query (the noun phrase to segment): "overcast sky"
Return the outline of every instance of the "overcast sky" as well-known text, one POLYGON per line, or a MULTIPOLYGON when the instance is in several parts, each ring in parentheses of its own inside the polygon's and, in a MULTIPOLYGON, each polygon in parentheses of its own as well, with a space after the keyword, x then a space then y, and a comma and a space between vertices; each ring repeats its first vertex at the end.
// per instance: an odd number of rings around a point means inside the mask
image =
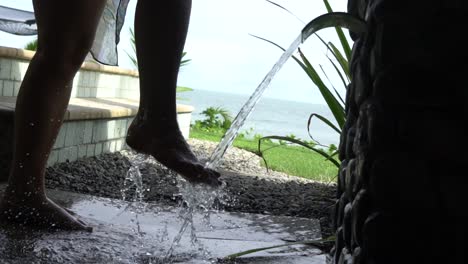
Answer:
MULTIPOLYGON (((190 27, 185 49, 188 58, 192 60, 190 64, 182 69, 179 79, 179 85, 200 89, 247 94, 252 93, 257 86, 281 55, 281 51, 277 48, 266 42, 256 39, 248 34, 254 34, 271 40, 286 48, 299 34, 304 25, 301 21, 292 15, 264 0, 193 0, 193 7, 190 27)), ((310 80, 296 63, 291 59, 278 74, 266 92, 265 96, 283 99, 316 103, 323 103, 320 94, 310 80)), ((322 0, 276 0, 276 2, 287 8, 303 21, 307 22, 326 12, 322 0)), ((337 88, 343 91, 340 85, 341 81, 332 73, 333 69, 329 65, 324 46, 313 36, 303 45, 302 49, 315 66, 324 65, 328 75, 337 88)), ((126 21, 122 31, 119 47, 119 63, 121 67, 128 68, 133 67, 125 52, 131 50, 129 38, 129 28, 133 26, 133 22, 136 0, 131 0, 128 8, 126 21)), ((0 45, 20 48, 35 37, 16 36, 0 32, 0 45)), ((0 0, 0 5, 8 6, 32 11, 32 5, 31 0, 0 0)), ((319 33, 325 40, 334 42, 338 45, 334 29, 328 29, 319 33)), ((346 11, 347 0, 329 0, 335 11, 346 11)))

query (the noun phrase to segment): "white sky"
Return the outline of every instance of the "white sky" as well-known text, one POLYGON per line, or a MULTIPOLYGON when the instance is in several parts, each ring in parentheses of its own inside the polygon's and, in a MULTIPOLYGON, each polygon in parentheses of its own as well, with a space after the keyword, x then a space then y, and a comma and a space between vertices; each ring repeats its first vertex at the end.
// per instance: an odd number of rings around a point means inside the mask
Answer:
MULTIPOLYGON (((282 51, 266 42, 256 39, 248 34, 254 34, 271 40, 286 48, 299 34, 304 24, 292 15, 264 0, 193 0, 192 17, 185 49, 188 53, 186 57, 192 59, 191 63, 182 70, 179 79, 179 85, 200 89, 246 94, 251 94, 280 56, 282 51)), ((289 100, 317 103, 324 103, 317 89, 303 71, 294 61, 290 60, 278 74, 266 92, 265 96, 289 100)), ((316 37, 312 36, 302 47, 308 58, 319 71, 318 65, 322 64, 335 87, 344 93, 340 79, 334 74, 326 56, 326 48, 320 43, 316 37)), ((302 20, 308 22, 326 11, 322 0, 276 0, 276 2, 287 8, 302 20)), ((136 0, 131 0, 128 8, 126 21, 121 34, 121 42, 119 46, 119 63, 121 67, 128 68, 133 67, 125 52, 131 50, 130 44, 129 29, 133 24, 136 0)), ((0 32, 0 45, 21 48, 34 37, 16 36, 0 32)), ((33 11, 31 0, 0 0, 0 5, 8 6, 25 10, 33 11)), ((327 41, 331 41, 339 46, 334 29, 327 29, 318 33, 327 41)), ((347 0, 329 0, 335 11, 346 11, 347 0)))

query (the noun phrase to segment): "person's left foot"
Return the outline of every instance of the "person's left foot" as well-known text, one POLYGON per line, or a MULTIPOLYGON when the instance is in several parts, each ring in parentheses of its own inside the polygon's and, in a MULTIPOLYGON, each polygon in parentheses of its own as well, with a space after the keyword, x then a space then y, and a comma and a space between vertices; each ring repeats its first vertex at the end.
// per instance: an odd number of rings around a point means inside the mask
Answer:
POLYGON ((5 225, 17 225, 36 229, 51 230, 63 230, 86 231, 91 232, 92 228, 88 226, 82 221, 78 219, 74 213, 56 204, 46 197, 34 199, 21 200, 21 198, 15 197, 12 195, 7 195, 0 202, 0 226, 5 225))
POLYGON ((206 168, 202 164, 193 153, 181 133, 178 127, 169 130, 167 127, 149 128, 143 124, 139 124, 136 117, 128 131, 126 141, 129 146, 136 151, 145 154, 149 154, 162 164, 178 173, 184 178, 193 183, 202 183, 214 186, 218 186, 222 184, 219 180, 220 174, 213 170, 206 168))

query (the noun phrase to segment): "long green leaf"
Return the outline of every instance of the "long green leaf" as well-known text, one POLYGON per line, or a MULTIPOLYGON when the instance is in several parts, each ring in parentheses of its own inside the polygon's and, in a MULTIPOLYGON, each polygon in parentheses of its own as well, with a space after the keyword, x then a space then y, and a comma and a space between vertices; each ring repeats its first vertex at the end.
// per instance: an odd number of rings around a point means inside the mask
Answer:
POLYGON ((346 56, 347 60, 350 60, 351 58, 351 49, 348 40, 347 40, 345 35, 342 29, 338 27, 336 27, 336 30, 342 46, 346 56))
POLYGON ((347 28, 352 31, 358 34, 364 33, 367 29, 366 23, 362 20, 350 14, 342 12, 335 12, 331 13, 325 14, 314 19, 305 26, 302 31, 302 43, 309 37, 313 34, 322 29, 332 27, 342 27, 347 28))
POLYGON ((310 126, 313 118, 315 117, 322 121, 323 123, 327 124, 327 125, 338 133, 341 134, 341 129, 340 129, 333 124, 333 123, 323 116, 315 113, 314 113, 309 116, 309 117, 307 125, 309 135, 312 137, 310 133, 310 126))
POLYGON ((334 157, 339 154, 339 151, 338 150, 334 151, 331 155, 331 157, 334 157))
POLYGON ((259 147, 259 152, 261 152, 261 142, 262 140, 271 139, 281 140, 290 142, 301 146, 311 150, 321 155, 338 167, 340 167, 340 163, 334 159, 326 152, 322 150, 309 145, 309 144, 297 139, 289 138, 291 137, 277 136, 267 136, 260 139, 259 142, 258 149, 259 147))
POLYGON ((317 73, 314 68, 301 50, 299 48, 299 52, 302 60, 301 66, 306 72, 317 86, 327 104, 335 118, 336 121, 339 127, 343 127, 345 122, 345 115, 343 106, 342 106, 328 88, 323 82, 320 77, 317 73))
POLYGON ((346 75, 349 78, 347 79, 351 79, 350 73, 349 70, 349 64, 347 59, 343 57, 343 56, 333 43, 329 42, 328 44, 331 48, 333 50, 333 54, 338 61, 338 62, 346 75))
POLYGON ((336 96, 344 106, 345 102, 333 84, 326 73, 326 72, 322 66, 321 64, 320 67, 322 71, 323 75, 324 74, 328 81, 331 85, 336 95, 336 96))
MULTIPOLYGON (((340 42, 342 46, 348 61, 350 60, 351 54, 351 49, 348 41, 343 31, 340 27, 335 27, 335 29, 340 40, 340 42)), ((324 3, 328 12, 329 13, 333 13, 333 11, 330 4, 329 4, 328 0, 324 0, 324 3)))
MULTIPOLYGON (((327 49, 329 51, 330 51, 333 56, 338 61, 339 61, 339 57, 338 56, 335 52, 322 38, 319 34, 315 34, 327 49)), ((327 56, 328 60, 330 61, 338 74, 343 82, 343 84, 345 87, 346 89, 347 85, 347 84, 345 80, 344 79, 343 75, 331 58, 327 56)), ((341 68, 345 74, 346 74, 345 69, 343 68, 341 68)), ((349 83, 349 78, 347 75, 346 77, 348 80, 349 83)), ((345 62, 348 63, 348 61, 345 62)), ((341 63, 340 66, 342 65, 341 63)), ((341 57, 343 57, 342 55, 341 57)))
POLYGON ((187 54, 188 53, 184 51, 182 54, 182 58, 180 64, 180 66, 181 68, 185 66, 191 62, 191 59, 184 59, 187 54))
MULTIPOLYGON (((338 68, 333 60, 327 55, 327 59, 328 59, 335 69, 336 73, 338 73, 338 75, 343 83, 344 88, 347 89, 349 80, 349 78, 348 77, 348 82, 346 82, 341 71, 338 68)), ((315 34, 318 38, 328 50, 332 53, 335 58, 335 59, 339 60, 338 59, 336 55, 327 43, 322 39, 318 33, 315 34)), ((344 70, 343 71, 344 73, 344 70)))
POLYGON ((291 242, 283 244, 267 247, 257 248, 229 255, 224 258, 226 260, 232 260, 242 256, 262 251, 277 248, 296 245, 304 245, 315 246, 320 248, 326 243, 334 242, 336 237, 332 236, 331 237, 323 239, 313 240, 307 240, 295 242, 291 242))
POLYGON ((321 64, 319 64, 319 66, 323 75, 324 75, 326 79, 333 89, 336 91, 336 90, 333 84, 328 76, 326 72, 321 64))
POLYGON ((188 87, 178 86, 177 87, 176 91, 179 92, 184 92, 193 91, 193 89, 188 87))
MULTIPOLYGON (((176 88, 176 92, 179 93, 184 92, 193 91, 193 89, 188 87, 184 87, 178 86, 176 88)), ((177 96, 176 99, 182 101, 189 101, 189 99, 188 98, 180 97, 177 96)))
POLYGON ((340 101, 343 105, 345 105, 345 101, 341 96, 338 91, 334 88, 334 93, 335 91, 336 96, 340 101))
MULTIPOLYGON (((344 100, 338 91, 333 84, 331 84, 336 96, 335 97, 339 99, 339 100, 342 105, 345 105, 345 101, 344 100)), ((331 82, 322 66, 320 64, 320 67, 325 76, 326 76, 327 80, 331 83, 331 82)), ((345 88, 346 90, 346 85, 345 88)))
POLYGON ((268 0, 265 1, 270 2, 268 3, 272 4, 282 9, 288 13, 293 16, 301 22, 305 24, 306 23, 297 16, 289 10, 281 5, 275 2, 268 0))
POLYGON ((327 56, 327 57, 338 74, 342 82, 345 89, 347 89, 348 84, 345 80, 341 72, 336 65, 332 59, 327 56))
POLYGON ((125 51, 127 55, 132 62, 135 68, 138 68, 138 64, 137 59, 135 53, 136 55, 136 47, 135 34, 133 29, 131 28, 129 29, 130 33, 130 38, 132 50, 133 51, 132 54, 131 54, 126 51, 125 51))

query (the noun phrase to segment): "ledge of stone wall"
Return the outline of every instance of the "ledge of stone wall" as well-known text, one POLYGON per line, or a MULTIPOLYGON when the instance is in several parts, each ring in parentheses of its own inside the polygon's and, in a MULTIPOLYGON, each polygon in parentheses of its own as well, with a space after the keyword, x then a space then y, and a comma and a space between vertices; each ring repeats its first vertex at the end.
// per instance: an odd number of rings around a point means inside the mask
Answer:
MULTIPOLYGON (((72 161, 82 157, 89 157, 101 154, 101 153, 118 151, 125 148, 125 138, 127 130, 137 112, 139 102, 136 100, 117 98, 71 98, 62 126, 54 144, 53 151, 49 157, 48 164, 51 165, 57 162, 72 161)), ((10 97, 0 96, 0 182, 5 181, 8 174, 12 152, 14 112, 15 112, 16 97, 10 97)), ((194 107, 186 105, 177 105, 177 119, 181 131, 185 139, 189 137, 191 118, 191 113, 194 107)))
MULTIPOLYGON (((112 66, 103 65, 93 61, 86 61, 82 64, 81 70, 95 71, 99 72, 115 74, 131 76, 138 77, 138 71, 112 66)), ((33 57, 35 53, 34 51, 20 49, 8 47, 4 47, 0 46, 0 58, 9 58, 30 61, 33 57)))
MULTIPOLYGON (((71 94, 71 98, 111 98, 116 98, 139 99, 139 77, 137 71, 110 66, 106 66, 92 61, 86 61, 73 78, 73 88, 71 94)), ((17 96, 22 82, 29 66, 30 61, 33 57, 35 52, 16 48, 0 47, 0 96, 17 96)))
MULTIPOLYGON (((71 98, 63 121, 99 119, 108 119, 126 117, 132 117, 136 115, 139 105, 139 101, 135 100, 120 98, 71 98)), ((11 116, 14 113, 17 97, 8 97, 0 96, 0 110, 7 112, 11 112, 11 116)), ((177 114, 189 114, 195 109, 191 106, 187 105, 177 104, 177 114)))

